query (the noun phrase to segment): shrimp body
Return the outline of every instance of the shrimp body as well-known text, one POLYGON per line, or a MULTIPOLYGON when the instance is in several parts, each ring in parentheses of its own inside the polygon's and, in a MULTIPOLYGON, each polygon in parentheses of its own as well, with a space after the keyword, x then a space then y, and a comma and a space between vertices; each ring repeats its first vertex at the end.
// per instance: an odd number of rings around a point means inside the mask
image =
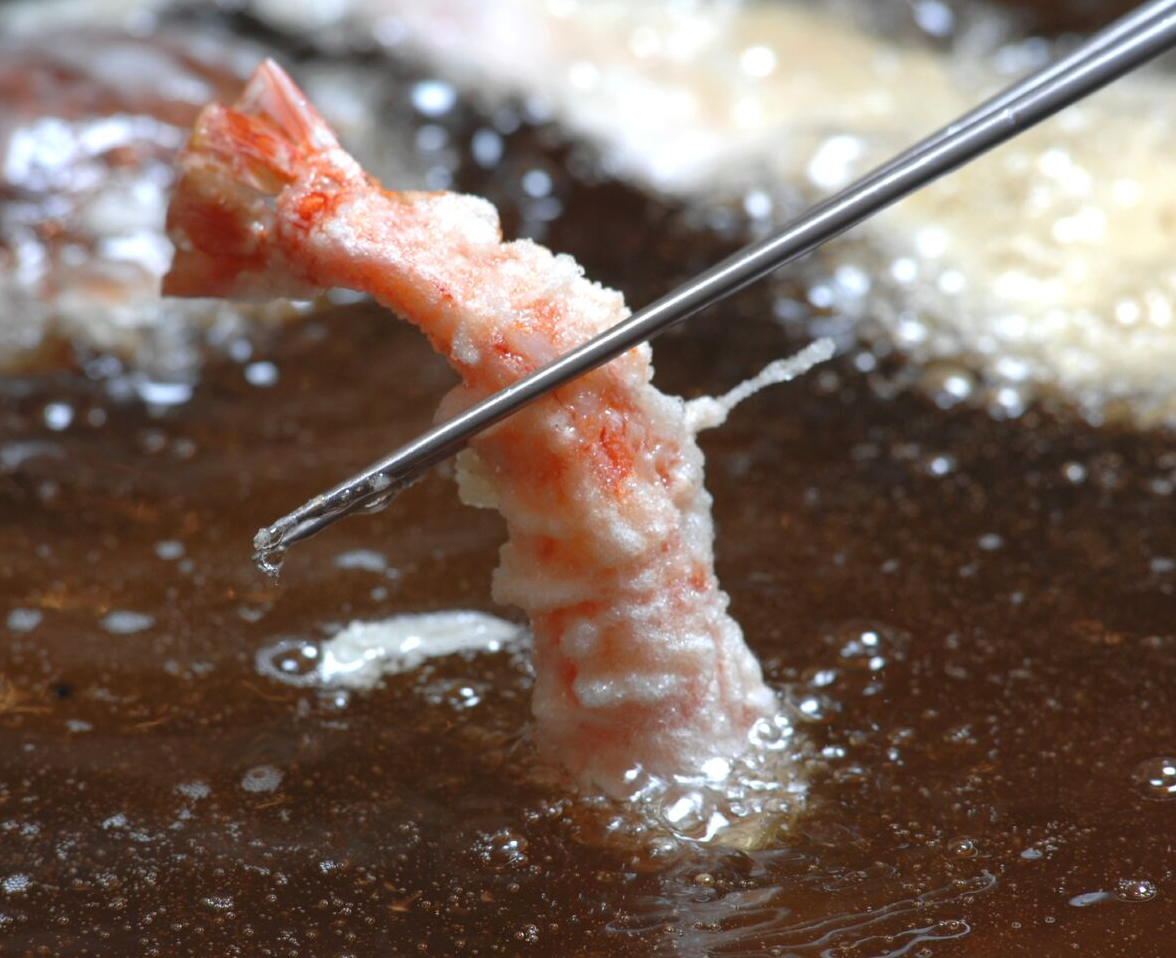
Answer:
MULTIPOLYGON (((541 751, 583 781, 618 797, 629 793, 635 767, 660 776, 697 772, 709 759, 743 752, 752 724, 777 708, 714 576, 709 496, 702 485, 703 462, 685 402, 652 386, 651 349, 643 345, 546 397, 476 438, 459 471, 463 496, 499 508, 510 531, 492 584, 495 600, 523 608, 535 633, 534 737, 541 751)), ((234 109, 211 104, 202 114, 181 161, 181 178, 168 216, 177 255, 163 290, 170 294, 248 297, 298 295, 339 286, 365 292, 419 327, 462 378, 445 400, 439 414, 451 414, 525 375, 626 317, 621 295, 586 280, 575 261, 526 240, 503 243, 496 212, 486 201, 451 193, 386 192, 347 155, 292 81, 273 63, 262 64, 234 109)))

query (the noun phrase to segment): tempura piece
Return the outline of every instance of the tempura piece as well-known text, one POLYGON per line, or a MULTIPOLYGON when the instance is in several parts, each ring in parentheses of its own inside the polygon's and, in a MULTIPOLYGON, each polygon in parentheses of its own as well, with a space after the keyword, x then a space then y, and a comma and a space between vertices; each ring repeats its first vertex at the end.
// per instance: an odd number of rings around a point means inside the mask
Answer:
MULTIPOLYGON (((636 788, 637 775, 695 775, 745 751, 753 725, 776 714, 777 704, 739 630, 713 572, 711 501, 702 484, 702 457, 693 433, 723 417, 724 405, 710 399, 694 405, 660 393, 651 383, 650 348, 642 345, 480 435, 463 464, 463 494, 501 510, 510 531, 492 587, 496 600, 525 609, 534 628, 536 740, 544 755, 610 795, 626 796, 636 788)), ((180 162, 182 173, 169 213, 170 232, 178 252, 164 289, 171 294, 260 297, 306 294, 333 286, 365 291, 421 328, 463 379, 442 405, 447 416, 541 366, 627 315, 621 295, 585 280, 577 263, 526 240, 503 244, 496 211, 482 199, 445 193, 387 192, 363 172, 281 69, 269 62, 261 67, 234 108, 207 107, 180 162)))

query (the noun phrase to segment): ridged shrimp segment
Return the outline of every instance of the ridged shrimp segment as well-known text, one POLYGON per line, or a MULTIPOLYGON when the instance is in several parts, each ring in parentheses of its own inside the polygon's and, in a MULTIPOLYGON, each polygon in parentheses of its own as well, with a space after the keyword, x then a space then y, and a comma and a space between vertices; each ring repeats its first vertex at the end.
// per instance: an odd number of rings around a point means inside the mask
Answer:
MULTIPOLYGON (((496 600, 523 608, 535 631, 535 739, 543 752, 587 782, 619 796, 628 791, 626 772, 638 766, 660 777, 695 772, 710 758, 741 752, 752 724, 777 706, 713 576, 710 499, 702 485, 703 462, 683 400, 661 394, 652 384, 651 350, 642 345, 481 434, 460 464, 461 488, 480 504, 495 503, 510 531, 492 587, 496 600)), ((441 404, 445 416, 514 381, 624 318, 622 296, 587 280, 576 263, 526 240, 503 244, 495 210, 485 201, 448 193, 388 193, 357 168, 289 79, 274 64, 264 64, 235 108, 208 107, 185 154, 170 223, 179 251, 167 288, 183 294, 260 295, 345 287, 365 292, 421 328, 463 381, 441 404)))

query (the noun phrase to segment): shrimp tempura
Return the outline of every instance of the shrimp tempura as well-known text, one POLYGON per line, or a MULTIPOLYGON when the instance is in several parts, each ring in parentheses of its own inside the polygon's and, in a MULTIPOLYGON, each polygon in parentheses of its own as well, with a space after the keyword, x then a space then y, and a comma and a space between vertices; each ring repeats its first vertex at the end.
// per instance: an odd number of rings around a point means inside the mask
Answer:
MULTIPOLYGON (((703 458, 695 440, 699 410, 651 385, 651 350, 643 345, 534 404, 476 438, 461 465, 463 497, 498 507, 510 530, 493 583, 494 599, 523 608, 532 622, 535 639, 534 735, 543 756, 614 797, 632 793, 636 768, 656 777, 698 773, 712 759, 732 758, 746 750, 752 725, 778 707, 713 575, 711 500, 702 485, 703 458)), ((263 63, 234 108, 207 106, 180 161, 181 175, 168 218, 177 254, 163 291, 190 296, 300 296, 337 286, 363 291, 422 329, 463 380, 444 401, 442 413, 449 415, 538 368, 626 316, 621 294, 585 280, 576 262, 526 240, 503 243, 496 212, 485 200, 451 193, 388 192, 361 170, 280 67, 263 63)))

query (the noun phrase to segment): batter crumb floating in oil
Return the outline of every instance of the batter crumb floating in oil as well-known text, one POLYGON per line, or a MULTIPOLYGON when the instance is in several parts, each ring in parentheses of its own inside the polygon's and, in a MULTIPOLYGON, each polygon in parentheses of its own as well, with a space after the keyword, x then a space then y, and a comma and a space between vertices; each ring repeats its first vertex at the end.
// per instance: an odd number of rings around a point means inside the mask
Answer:
MULTIPOLYGON (((777 705, 713 575, 711 500, 702 485, 703 456, 695 441, 696 430, 717 423, 740 396, 688 403, 653 387, 650 347, 642 345, 480 435, 458 466, 463 499, 500 509, 510 530, 492 586, 496 601, 519 606, 529 615, 535 634, 534 736, 542 753, 587 784, 615 797, 630 796, 649 780, 720 780, 756 738, 778 727, 777 705)), ((526 240, 503 243, 496 211, 482 199, 445 193, 386 192, 351 159, 290 79, 271 62, 260 67, 235 107, 207 106, 180 161, 181 176, 169 213, 169 230, 178 252, 164 292, 189 296, 298 296, 338 286, 363 291, 420 327, 463 380, 442 403, 442 415, 453 414, 550 361, 627 315, 621 295, 586 280, 576 262, 526 240)), ((828 353, 818 346, 773 378, 788 378, 828 353)), ((678 798, 673 805, 681 814, 695 800, 678 798)))

